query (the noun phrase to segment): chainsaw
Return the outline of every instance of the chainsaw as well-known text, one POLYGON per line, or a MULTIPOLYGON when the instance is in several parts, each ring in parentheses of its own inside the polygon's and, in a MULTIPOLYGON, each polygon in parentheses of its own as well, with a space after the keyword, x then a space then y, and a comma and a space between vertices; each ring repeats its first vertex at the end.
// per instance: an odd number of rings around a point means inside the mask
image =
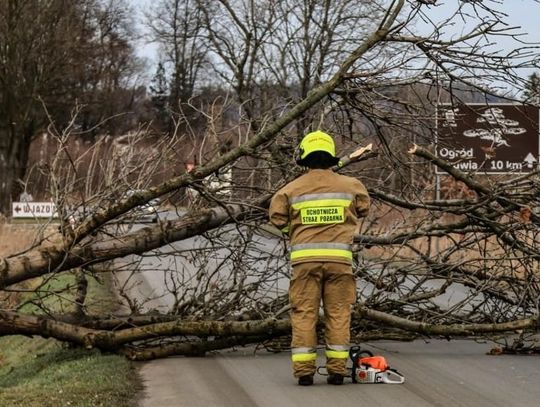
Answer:
POLYGON ((405 382, 405 377, 395 369, 390 368, 383 356, 374 356, 373 353, 367 350, 361 350, 359 346, 354 346, 350 348, 349 355, 352 361, 351 375, 353 383, 373 383, 396 384, 401 384, 405 382))
MULTIPOLYGON (((390 368, 383 356, 376 356, 371 352, 367 350, 363 350, 358 346, 352 346, 349 351, 349 356, 352 362, 352 368, 347 369, 353 383, 372 383, 395 384, 401 384, 405 382, 405 377, 395 369, 390 368)), ((329 375, 321 370, 326 368, 322 366, 317 369, 318 373, 322 375, 329 375)))

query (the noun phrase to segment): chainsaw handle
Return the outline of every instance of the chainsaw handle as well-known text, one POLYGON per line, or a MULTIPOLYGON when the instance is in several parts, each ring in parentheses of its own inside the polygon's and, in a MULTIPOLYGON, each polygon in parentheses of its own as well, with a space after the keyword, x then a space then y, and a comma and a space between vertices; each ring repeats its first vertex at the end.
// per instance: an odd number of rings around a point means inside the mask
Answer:
POLYGON ((405 381, 405 377, 395 369, 389 369, 385 371, 381 377, 381 382, 387 384, 403 384, 405 381))
POLYGON ((366 355, 370 357, 374 356, 373 353, 368 350, 361 350, 361 346, 352 346, 349 351, 349 355, 351 360, 353 361, 353 365, 355 364, 355 360, 364 355, 366 355))

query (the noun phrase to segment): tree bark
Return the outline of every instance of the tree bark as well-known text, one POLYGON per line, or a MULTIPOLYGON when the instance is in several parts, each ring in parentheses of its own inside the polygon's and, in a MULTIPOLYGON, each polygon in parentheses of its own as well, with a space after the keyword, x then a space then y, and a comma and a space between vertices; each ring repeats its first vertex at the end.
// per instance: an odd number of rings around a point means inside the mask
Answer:
MULTIPOLYGON (((12 163, 7 150, 4 145, 0 144, 0 212, 6 216, 10 216, 11 200, 11 192, 15 177, 15 173, 13 163, 12 163)), ((5 136, 0 133, 0 143, 3 143, 5 136)))
POLYGON ((63 243, 59 243, 55 246, 49 247, 45 250, 39 249, 11 258, 0 259, 0 289, 27 279, 38 277, 51 272, 58 272, 122 257, 131 254, 140 254, 163 246, 169 243, 195 236, 234 220, 239 220, 250 211, 251 207, 240 205, 228 205, 224 208, 220 207, 202 211, 200 213, 182 218, 176 221, 169 221, 155 226, 142 229, 125 237, 121 241, 114 239, 87 246, 78 245, 72 248, 66 253, 63 249, 63 243))
POLYGON ((540 314, 529 318, 521 319, 500 323, 482 323, 450 324, 447 325, 426 323, 407 319, 361 306, 357 310, 362 317, 390 326, 425 335, 456 336, 470 336, 481 335, 489 333, 494 333, 511 332, 517 330, 532 330, 537 331, 540 327, 540 314))
MULTIPOLYGON (((258 342, 289 334, 291 329, 290 320, 271 319, 246 321, 173 321, 113 331, 97 330, 55 320, 49 317, 24 315, 16 312, 0 310, 0 335, 38 335, 44 337, 51 337, 90 348, 117 351, 137 360, 169 356, 173 354, 203 354, 208 350, 222 349, 239 344, 258 342), (172 336, 191 336, 202 337, 217 336, 218 338, 205 344, 193 344, 188 341, 155 347, 137 351, 137 346, 125 348, 126 345, 146 340, 155 340, 172 336)), ((437 325, 409 320, 362 306, 357 309, 356 315, 379 323, 421 335, 454 336, 476 336, 493 333, 511 332, 517 330, 526 330, 537 331, 540 327, 540 316, 500 323, 437 325)))

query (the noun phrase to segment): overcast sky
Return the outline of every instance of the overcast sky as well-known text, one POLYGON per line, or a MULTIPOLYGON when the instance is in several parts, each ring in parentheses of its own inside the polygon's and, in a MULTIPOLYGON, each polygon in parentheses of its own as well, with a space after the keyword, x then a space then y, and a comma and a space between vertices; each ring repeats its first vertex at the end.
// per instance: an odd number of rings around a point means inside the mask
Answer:
MULTIPOLYGON (((515 32, 522 32, 527 34, 520 38, 525 42, 540 44, 540 0, 483 0, 483 3, 506 15, 504 19, 510 27, 520 27, 515 32)), ((435 6, 424 6, 424 9, 430 18, 436 21, 441 21, 449 17, 461 0, 437 0, 435 6)), ((138 49, 138 55, 150 59, 151 65, 156 62, 158 50, 155 44, 148 44, 140 43, 138 49)), ((450 36, 469 31, 474 25, 460 19, 456 19, 456 25, 446 27, 446 34, 450 36)), ((494 48, 505 52, 509 52, 516 48, 518 45, 515 41, 504 37, 499 37, 497 46, 494 48)), ((142 18, 142 10, 149 7, 153 2, 152 0, 129 0, 136 10, 139 23, 142 18)), ((416 26, 417 30, 426 33, 430 32, 428 25, 419 21, 416 26)), ((473 12, 474 3, 465 5, 464 11, 473 12)), ((532 70, 526 70, 523 75, 529 74, 532 70)), ((477 6, 477 11, 482 9, 477 6)), ((155 68, 151 67, 152 72, 155 68)))
MULTIPOLYGON (((527 33, 521 39, 533 43, 540 43, 540 0, 484 0, 483 4, 506 15, 503 19, 508 23, 508 27, 519 27, 514 31, 527 33)), ((435 6, 429 6, 425 8, 425 13, 432 19, 436 21, 442 21, 452 15, 452 12, 456 10, 456 4, 461 0, 438 0, 435 6)), ((456 19, 456 24, 452 27, 447 28, 448 34, 457 34, 468 31, 473 27, 471 20, 467 21, 456 19)), ((464 6, 463 11, 471 14, 476 10, 483 16, 488 14, 480 7, 474 5, 474 3, 469 3, 464 6)), ((503 39, 501 45, 508 50, 512 49, 516 44, 503 39)), ((419 28, 428 27, 421 22, 417 22, 419 28)))

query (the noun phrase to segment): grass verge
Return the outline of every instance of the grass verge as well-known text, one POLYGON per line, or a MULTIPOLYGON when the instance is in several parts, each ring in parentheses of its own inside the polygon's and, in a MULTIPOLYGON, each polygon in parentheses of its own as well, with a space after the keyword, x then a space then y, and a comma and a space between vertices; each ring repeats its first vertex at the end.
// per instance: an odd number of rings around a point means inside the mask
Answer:
MULTIPOLYGON (((96 350, 87 350, 79 348, 71 348, 65 344, 53 339, 31 338, 20 336, 0 337, 0 406, 48 407, 67 406, 102 406, 127 407, 135 405, 135 397, 141 388, 137 372, 130 362, 120 355, 104 354, 96 350)), ((114 302, 108 283, 102 284, 89 277, 89 288, 88 301, 91 313, 111 312, 114 302)), ((57 286, 73 284, 73 276, 68 274, 57 277, 49 283, 57 286)), ((46 301, 57 301, 52 297, 46 301)))

